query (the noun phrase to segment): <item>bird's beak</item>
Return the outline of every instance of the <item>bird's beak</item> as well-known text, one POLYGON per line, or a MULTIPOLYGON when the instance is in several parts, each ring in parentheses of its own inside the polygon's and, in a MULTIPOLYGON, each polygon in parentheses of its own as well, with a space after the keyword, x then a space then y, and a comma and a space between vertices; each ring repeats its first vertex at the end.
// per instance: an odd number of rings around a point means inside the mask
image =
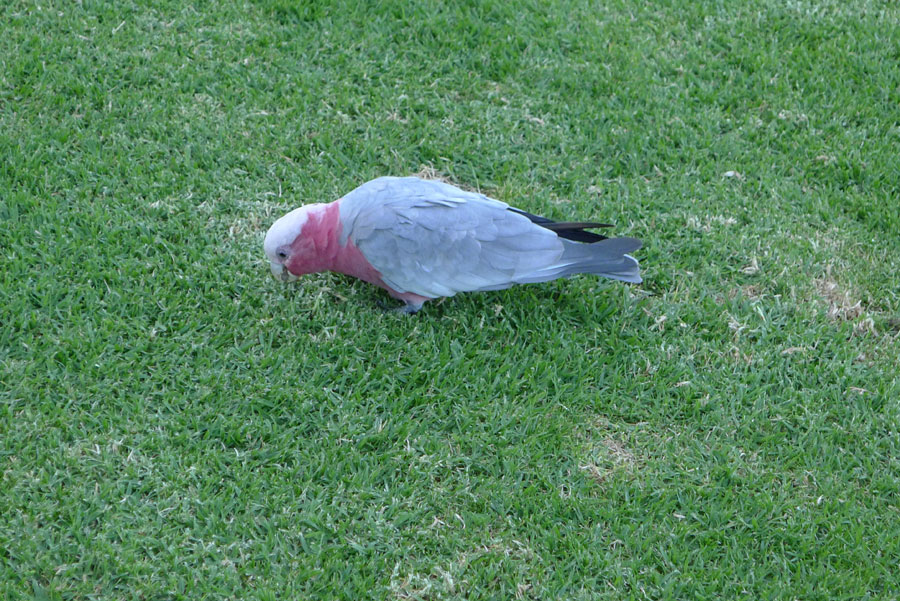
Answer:
POLYGON ((273 275, 277 279, 279 279, 285 282, 291 282, 297 280, 298 276, 294 275, 284 268, 284 265, 280 263, 270 262, 270 268, 273 275))

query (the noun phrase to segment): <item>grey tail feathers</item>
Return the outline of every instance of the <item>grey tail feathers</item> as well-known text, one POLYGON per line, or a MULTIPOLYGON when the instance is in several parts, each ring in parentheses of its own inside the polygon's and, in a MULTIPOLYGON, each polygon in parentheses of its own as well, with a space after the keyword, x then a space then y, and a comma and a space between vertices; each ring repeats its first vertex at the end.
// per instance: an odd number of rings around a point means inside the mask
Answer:
POLYGON ((559 262, 552 267, 531 274, 521 279, 517 278, 517 283, 530 283, 547 281, 580 273, 589 273, 612 279, 638 284, 642 282, 637 261, 627 253, 637 250, 643 245, 640 240, 628 237, 607 239, 589 244, 573 242, 563 240, 564 250, 559 262))
POLYGON ((627 253, 635 251, 642 247, 641 241, 635 238, 623 237, 608 239, 590 244, 564 243, 565 249, 562 257, 564 261, 572 260, 572 264, 564 268, 564 275, 571 275, 577 273, 590 273, 617 280, 638 284, 642 282, 637 261, 627 253))

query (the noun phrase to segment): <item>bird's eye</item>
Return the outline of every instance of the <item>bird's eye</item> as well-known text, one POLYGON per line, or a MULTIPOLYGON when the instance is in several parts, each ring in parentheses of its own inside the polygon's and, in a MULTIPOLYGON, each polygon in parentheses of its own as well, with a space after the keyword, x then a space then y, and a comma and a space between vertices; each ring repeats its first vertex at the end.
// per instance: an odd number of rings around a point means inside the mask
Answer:
POLYGON ((278 250, 276 254, 277 254, 278 257, 282 259, 286 259, 287 257, 288 256, 286 251, 282 250, 278 250))

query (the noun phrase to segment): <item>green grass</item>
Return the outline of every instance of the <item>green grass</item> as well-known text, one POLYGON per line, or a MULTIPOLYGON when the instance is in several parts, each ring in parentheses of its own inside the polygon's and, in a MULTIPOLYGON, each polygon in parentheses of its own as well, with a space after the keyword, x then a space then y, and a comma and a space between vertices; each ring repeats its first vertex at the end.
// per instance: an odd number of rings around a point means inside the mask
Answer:
POLYGON ((888 1, 504 2, 229 2, 12 0, 0 14, 0 596, 43 599, 900 599, 900 275, 900 8, 888 1), (378 289, 328 273, 288 286, 269 278, 261 238, 276 217, 303 203, 332 200, 374 176, 427 171, 549 217, 615 221, 618 233, 641 237, 645 285, 635 288, 587 277, 448 299, 411 318, 381 313, 378 289))

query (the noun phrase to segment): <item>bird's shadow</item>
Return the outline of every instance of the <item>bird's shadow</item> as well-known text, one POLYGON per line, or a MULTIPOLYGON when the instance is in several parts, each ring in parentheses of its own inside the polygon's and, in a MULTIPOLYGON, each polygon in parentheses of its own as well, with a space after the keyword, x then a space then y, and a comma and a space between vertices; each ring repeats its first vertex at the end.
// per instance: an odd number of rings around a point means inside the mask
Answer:
POLYGON ((459 323, 466 327, 498 326, 506 323, 522 331, 539 331, 543 325, 552 324, 555 328, 567 324, 573 327, 601 327, 611 316, 628 312, 643 299, 654 294, 644 289, 617 282, 600 282, 587 290, 564 280, 540 284, 515 286, 507 290, 464 293, 455 296, 426 302, 422 310, 412 314, 402 313, 403 304, 395 301, 379 290, 370 287, 367 294, 361 295, 378 313, 395 315, 398 319, 447 321, 459 323))

